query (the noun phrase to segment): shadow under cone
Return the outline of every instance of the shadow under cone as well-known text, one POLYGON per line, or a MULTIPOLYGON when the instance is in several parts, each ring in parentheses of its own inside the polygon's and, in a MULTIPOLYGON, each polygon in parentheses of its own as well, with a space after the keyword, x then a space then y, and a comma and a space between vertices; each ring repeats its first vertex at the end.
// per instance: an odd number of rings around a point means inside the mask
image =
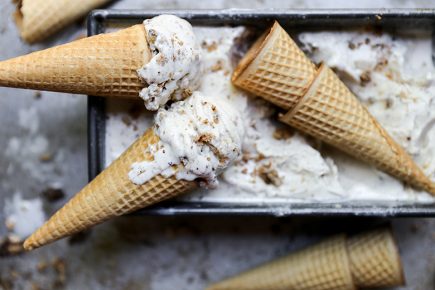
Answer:
POLYGON ((172 176, 167 178, 160 175, 154 177, 143 185, 136 185, 129 179, 128 174, 133 163, 150 160, 154 157, 146 150, 151 145, 156 143, 160 140, 154 133, 153 129, 149 129, 146 133, 128 148, 123 154, 86 186, 63 207, 57 212, 40 228, 25 241, 24 246, 26 250, 30 250, 84 230, 111 218, 125 214, 187 192, 195 188, 197 183, 191 181, 179 180, 172 176))
POLYGON ((23 56, 0 62, 0 86, 71 93, 113 97, 138 97, 140 91, 144 86, 137 74, 137 70, 150 60, 151 54, 147 43, 145 30, 143 25, 136 25, 129 28, 112 33, 98 35, 82 39, 63 45, 36 52, 23 56))

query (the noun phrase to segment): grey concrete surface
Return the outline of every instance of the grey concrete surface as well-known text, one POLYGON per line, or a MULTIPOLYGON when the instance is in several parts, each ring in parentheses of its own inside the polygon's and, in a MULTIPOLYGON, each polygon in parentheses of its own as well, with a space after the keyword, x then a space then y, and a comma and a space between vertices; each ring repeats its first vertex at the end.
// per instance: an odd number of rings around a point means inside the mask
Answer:
MULTIPOLYGON (((67 239, 33 252, 11 257, 0 257, 0 289, 109 289, 120 290, 143 289, 164 290, 203 289, 208 284, 311 243, 327 235, 388 222, 376 219, 355 219, 285 218, 281 219, 258 217, 143 217, 123 217, 98 226, 88 234, 74 239, 67 239)), ((0 237, 7 234, 3 210, 5 201, 19 191, 25 198, 39 197, 42 190, 48 187, 60 187, 66 192, 66 197, 54 203, 44 202, 44 209, 48 216, 87 183, 86 118, 86 100, 84 96, 0 88, 0 237), (31 118, 30 122, 19 122, 19 115, 31 118), (41 156, 50 156, 50 161, 41 161, 41 156), (18 144, 17 148, 11 149, 11 140, 18 144), (39 144, 39 150, 33 150, 35 144, 39 144)), ((391 221, 398 239, 404 263, 408 285, 397 289, 429 290, 435 288, 435 221, 431 219, 399 219, 391 221)), ((196 1, 192 0, 174 1, 169 0, 157 1, 123 0, 113 4, 114 8, 152 9, 159 8, 237 8, 288 7, 292 8, 351 7, 435 7, 434 1, 324 1, 320 0, 300 1, 257 0, 253 1, 242 0, 196 1)), ((29 46, 19 39, 17 30, 10 16, 14 8, 9 0, 0 0, 0 61, 57 44, 67 42, 85 33, 83 21, 74 24, 43 44, 29 46)))

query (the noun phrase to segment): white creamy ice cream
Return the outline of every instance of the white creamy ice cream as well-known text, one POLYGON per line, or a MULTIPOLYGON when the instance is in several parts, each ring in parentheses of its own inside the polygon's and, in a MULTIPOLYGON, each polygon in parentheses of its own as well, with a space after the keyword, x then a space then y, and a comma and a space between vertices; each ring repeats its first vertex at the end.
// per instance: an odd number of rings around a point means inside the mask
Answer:
POLYGON ((172 15, 161 15, 150 19, 144 20, 144 24, 146 35, 152 54, 151 60, 140 69, 138 71, 139 77, 148 85, 140 93, 140 97, 144 99, 146 108, 150 110, 156 110, 165 104, 170 100, 181 100, 187 97, 198 87, 198 83, 201 64, 201 53, 191 26, 187 21, 172 15))
POLYGON ((6 200, 4 209, 4 213, 6 217, 6 223, 10 225, 12 229, 14 234, 18 236, 21 239, 25 239, 41 226, 42 226, 46 219, 44 214, 42 201, 40 198, 30 199, 24 199, 20 193, 15 193, 11 198, 6 200))
MULTIPOLYGON (((248 95, 232 86, 230 79, 235 62, 233 58, 241 55, 239 38, 244 38, 245 27, 194 27, 194 31, 202 49, 203 67, 199 91, 215 99, 223 98, 241 113, 245 132, 242 157, 223 172, 218 188, 211 190, 200 190, 182 199, 209 202, 251 203, 348 202, 359 201, 388 201, 433 203, 435 199, 426 193, 416 191, 394 178, 368 165, 331 148, 326 148, 316 141, 297 132, 291 128, 276 121, 276 109, 266 102, 248 95)), ((427 78, 433 69, 431 61, 430 34, 412 39, 402 38, 393 41, 391 36, 385 35, 381 37, 366 33, 351 32, 347 33, 341 32, 321 33, 311 32, 301 35, 301 40, 309 47, 319 43, 320 47, 309 51, 315 61, 325 60, 330 66, 336 67, 341 63, 342 78, 368 106, 371 111, 381 123, 413 156, 429 176, 434 176, 435 159, 430 142, 434 142, 433 117, 433 92, 435 85, 427 78), (379 60, 384 64, 383 57, 389 57, 384 69, 393 69, 395 78, 400 74, 402 80, 407 62, 398 60, 412 60, 417 67, 425 67, 422 78, 410 71, 406 74, 414 74, 413 81, 389 83, 374 71, 379 60), (362 51, 355 51, 349 43, 356 36, 365 41, 367 34, 374 47, 361 47, 362 51), (400 96, 400 90, 411 90, 415 97, 406 99, 400 96), (393 44, 392 49, 380 54, 379 50, 388 43, 393 44), (393 108, 389 108, 392 104, 385 99, 393 98, 393 108), (366 70, 373 70, 368 77, 366 70), (414 56, 420 60, 416 64, 414 56), (408 142, 408 132, 412 137, 408 142)), ((133 125, 126 125, 121 120, 130 114, 110 111, 107 123, 106 146, 111 149, 106 152, 106 165, 114 159, 114 146, 118 142, 115 137, 134 126, 138 127, 134 134, 142 133, 149 126, 142 120, 132 120, 133 125)), ((246 46, 246 41, 241 41, 242 46, 246 46)), ((118 153, 125 148, 116 148, 118 153)))
POLYGON ((175 174, 178 179, 191 180, 199 179, 205 187, 217 187, 217 175, 225 168, 240 156, 244 131, 241 117, 238 111, 223 100, 206 97, 201 92, 195 92, 187 100, 174 103, 169 109, 160 109, 155 118, 154 132, 161 140, 156 144, 147 149, 154 156, 154 160, 134 163, 129 174, 130 179, 136 184, 142 184, 158 174, 169 176, 175 174), (182 164, 181 168, 175 171, 172 166, 182 164))
MULTIPOLYGON (((323 61, 335 69, 349 87, 368 108, 373 115, 392 136, 395 140, 407 150, 430 178, 435 180, 435 126, 435 71, 432 60, 432 47, 431 32, 415 34, 415 32, 408 34, 404 33, 394 36, 386 33, 362 32, 344 32, 335 32, 302 33, 299 38, 305 49, 314 61, 323 61)), ((341 182, 347 186, 355 198, 375 197, 379 192, 389 192, 393 190, 397 192, 408 193, 416 191, 404 187, 399 181, 381 172, 367 166, 356 165, 347 158, 335 158, 336 164, 345 172, 341 174, 341 182), (354 182, 363 175, 365 182, 354 182)), ((395 195, 385 194, 378 197, 388 199, 395 195)))

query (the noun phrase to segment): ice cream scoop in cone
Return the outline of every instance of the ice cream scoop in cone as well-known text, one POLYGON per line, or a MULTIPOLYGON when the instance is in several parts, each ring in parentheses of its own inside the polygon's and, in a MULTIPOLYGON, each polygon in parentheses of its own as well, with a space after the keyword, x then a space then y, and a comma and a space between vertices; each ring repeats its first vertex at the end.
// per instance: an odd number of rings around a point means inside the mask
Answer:
POLYGON ((355 289, 350 270, 350 264, 348 258, 346 246, 346 239, 345 235, 339 235, 308 248, 246 272, 224 281, 211 285, 207 290, 292 290, 350 290, 355 289))
POLYGON ((155 144, 159 141, 159 137, 155 134, 153 129, 149 129, 146 133, 128 148, 123 154, 86 186, 40 228, 27 239, 24 244, 25 249, 30 250, 81 231, 113 217, 125 214, 192 190, 196 186, 196 182, 176 179, 174 176, 164 177, 158 174, 142 185, 135 185, 128 176, 132 163, 152 160, 153 156, 146 150, 150 145, 155 144))
POLYGON ((299 48, 281 26, 276 21, 268 34, 265 34, 258 39, 238 65, 233 74, 232 80, 235 85, 264 98, 273 103, 287 110, 293 108, 304 95, 310 85, 316 74, 316 67, 299 48))
POLYGON ((26 42, 33 43, 42 40, 61 29, 67 25, 84 16, 91 10, 107 3, 112 0, 82 0, 78 1, 64 0, 15 0, 17 3, 17 9, 14 15, 17 24, 20 30, 21 36, 26 42))
MULTIPOLYGON (((137 97, 144 85, 136 72, 151 59, 151 53, 146 38, 146 34, 144 26, 140 24, 112 33, 98 35, 76 41, 63 45, 32 53, 27 55, 0 62, 0 86, 84 94, 100 96, 129 97, 137 97)), ((81 5, 75 1, 69 1, 75 5, 81 5)))
POLYGON ((381 229, 357 235, 348 239, 347 243, 352 274, 356 285, 362 288, 382 288, 400 286, 405 285, 403 270, 397 246, 394 239, 391 229, 381 229))
POLYGON ((305 95, 297 105, 280 119, 282 121, 327 143, 337 147, 351 155, 369 163, 417 188, 422 189, 435 195, 435 187, 433 183, 422 171, 400 145, 395 142, 354 95, 336 75, 333 71, 323 64, 319 69, 318 75, 305 95))

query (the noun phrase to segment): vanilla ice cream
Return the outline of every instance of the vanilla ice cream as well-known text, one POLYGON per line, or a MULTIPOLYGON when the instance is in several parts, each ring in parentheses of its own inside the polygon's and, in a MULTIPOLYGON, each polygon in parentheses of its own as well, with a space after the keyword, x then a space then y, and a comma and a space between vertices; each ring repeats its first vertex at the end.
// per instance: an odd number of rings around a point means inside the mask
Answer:
POLYGON ((200 180, 205 187, 217 187, 217 175, 237 158, 241 155, 244 128, 239 112, 222 99, 214 99, 206 96, 199 92, 195 92, 187 100, 174 103, 169 109, 161 109, 156 113, 154 128, 155 133, 160 139, 158 143, 147 148, 154 157, 152 161, 146 161, 134 163, 129 174, 130 179, 136 184, 142 184, 158 174, 169 176, 175 174, 178 179, 191 180, 200 180), (175 171, 173 165, 183 165, 175 171))
POLYGON ((138 71, 138 75, 147 85, 140 93, 140 97, 144 99, 146 108, 150 110, 156 110, 165 104, 170 100, 181 100, 187 97, 196 89, 198 85, 201 62, 201 53, 191 26, 188 22, 178 17, 171 15, 162 15, 146 20, 143 23, 145 28, 147 40, 151 50, 152 56, 151 60, 140 69, 138 71))
MULTIPOLYGON (((198 90, 212 99, 223 99, 241 113, 244 132, 242 155, 221 174, 218 188, 211 190, 199 190, 181 198, 190 201, 241 203, 260 203, 349 202, 359 201, 366 202, 390 201, 412 203, 434 203, 435 199, 427 193, 418 191, 405 185, 400 181, 366 164, 300 133, 288 126, 277 122, 277 108, 232 86, 230 78, 234 66, 247 47, 245 37, 249 30, 243 27, 194 27, 194 32, 202 50, 202 76, 198 90)), ((431 34, 410 37, 397 37, 386 34, 379 36, 371 33, 349 32, 313 32, 300 34, 300 40, 315 62, 324 61, 341 72, 341 77, 369 108, 371 112, 397 141, 412 155, 428 176, 434 177, 435 171, 434 148, 430 146, 435 134, 431 124, 435 124, 433 102, 435 86, 432 81, 433 66, 431 60, 431 34), (408 70, 408 64, 407 60, 413 60, 414 66, 424 68, 417 72, 408 70)), ((109 102, 106 139, 106 166, 125 148, 117 146, 119 136, 130 130, 131 134, 127 139, 130 144, 134 139, 134 135, 146 131, 150 117, 130 118, 128 123, 121 121, 129 116, 128 112, 118 110, 109 102)))

